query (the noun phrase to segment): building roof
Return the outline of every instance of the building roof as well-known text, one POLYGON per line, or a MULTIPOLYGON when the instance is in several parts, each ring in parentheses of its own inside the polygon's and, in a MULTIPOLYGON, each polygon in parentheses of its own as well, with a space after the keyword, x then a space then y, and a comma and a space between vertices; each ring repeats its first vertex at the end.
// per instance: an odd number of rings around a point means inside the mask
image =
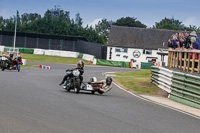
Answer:
MULTIPOLYGON (((110 34, 109 35, 108 46, 119 47, 130 48, 149 49, 157 50, 159 48, 163 48, 167 48, 168 42, 167 42, 171 35, 177 32, 181 32, 180 31, 176 31, 159 29, 153 29, 130 27, 115 26, 111 26, 110 34), (164 43, 164 47, 163 47, 163 43, 164 43)), ((199 33, 198 35, 200 35, 199 33)))

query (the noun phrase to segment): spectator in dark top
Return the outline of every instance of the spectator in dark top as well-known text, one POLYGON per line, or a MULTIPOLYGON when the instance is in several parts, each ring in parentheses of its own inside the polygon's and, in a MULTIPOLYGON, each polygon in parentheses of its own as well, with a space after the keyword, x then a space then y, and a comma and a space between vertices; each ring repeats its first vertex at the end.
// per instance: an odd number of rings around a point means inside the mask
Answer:
POLYGON ((196 42, 196 38, 195 37, 191 37, 191 44, 190 48, 193 49, 198 49, 199 47, 198 48, 198 43, 196 42))
POLYGON ((184 48, 185 44, 185 37, 183 33, 181 31, 179 34, 179 48, 184 48))
POLYGON ((176 49, 178 47, 177 44, 177 39, 176 35, 172 35, 172 36, 168 41, 168 47, 174 49, 176 49))
POLYGON ((192 31, 190 34, 191 37, 195 37, 196 38, 196 42, 198 46, 199 51, 200 49, 200 42, 198 37, 195 31, 192 31))
POLYGON ((187 33, 189 32, 185 32, 185 46, 183 46, 187 49, 189 49, 191 44, 191 38, 189 34, 187 33))

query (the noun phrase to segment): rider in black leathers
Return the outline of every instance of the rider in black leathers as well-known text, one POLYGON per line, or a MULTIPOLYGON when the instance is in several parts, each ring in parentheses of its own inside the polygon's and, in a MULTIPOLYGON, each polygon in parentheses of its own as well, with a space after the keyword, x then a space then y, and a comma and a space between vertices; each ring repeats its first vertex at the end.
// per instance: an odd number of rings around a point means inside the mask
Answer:
MULTIPOLYGON (((83 76, 82 76, 84 72, 84 63, 81 59, 77 64, 77 68, 80 72, 80 76, 79 77, 82 84, 83 78, 83 76)), ((71 73, 67 73, 64 77, 62 81, 59 85, 62 86, 60 85, 64 84, 65 81, 69 78, 73 76, 73 74, 71 73)), ((66 71, 68 71, 67 69, 66 71)))
POLYGON ((11 52, 8 58, 8 67, 9 69, 12 65, 13 59, 13 55, 15 55, 11 52))

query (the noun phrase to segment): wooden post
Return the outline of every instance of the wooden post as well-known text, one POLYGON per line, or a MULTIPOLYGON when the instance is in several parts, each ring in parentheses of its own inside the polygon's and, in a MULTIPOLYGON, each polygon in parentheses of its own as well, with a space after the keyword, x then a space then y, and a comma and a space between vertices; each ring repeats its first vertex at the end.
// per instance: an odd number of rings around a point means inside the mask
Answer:
POLYGON ((172 68, 173 62, 173 56, 174 52, 171 52, 170 59, 171 64, 170 62, 170 68, 172 68))
POLYGON ((176 64, 176 68, 178 68, 179 62, 179 52, 175 52, 177 53, 176 64))
POLYGON ((182 69, 182 57, 183 53, 181 51, 180 54, 180 67, 178 68, 182 69))
POLYGON ((186 64, 187 52, 185 52, 184 55, 184 65, 183 69, 185 72, 186 68, 186 64))
POLYGON ((173 66, 171 67, 175 67, 176 57, 175 59, 176 52, 173 52, 173 66))
POLYGON ((195 59, 195 53, 193 51, 192 62, 192 72, 191 70, 192 74, 194 71, 195 59))
POLYGON ((187 72, 189 71, 190 65, 190 54, 188 52, 188 61, 187 72))

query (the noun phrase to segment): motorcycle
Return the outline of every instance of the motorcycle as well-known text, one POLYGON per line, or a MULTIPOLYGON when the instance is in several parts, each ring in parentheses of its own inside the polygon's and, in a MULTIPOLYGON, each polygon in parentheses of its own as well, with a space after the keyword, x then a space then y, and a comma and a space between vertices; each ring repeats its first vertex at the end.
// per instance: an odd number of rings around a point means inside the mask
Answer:
POLYGON ((24 64, 23 63, 18 61, 17 59, 13 60, 11 63, 11 65, 9 62, 7 57, 2 56, 0 59, 1 67, 1 68, 3 72, 5 69, 12 71, 10 70, 18 70, 16 71, 20 72, 20 65, 24 64))
POLYGON ((22 63, 16 59, 12 62, 12 65, 11 70, 18 70, 16 71, 20 72, 20 65, 22 65, 22 63))
POLYGON ((69 76, 65 82, 63 86, 63 89, 66 89, 69 93, 71 89, 73 89, 75 93, 79 93, 81 84, 80 76, 80 72, 79 69, 75 68, 76 69, 69 69, 65 71, 68 72, 69 76))
POLYGON ((8 59, 5 57, 3 56, 0 58, 1 68, 3 72, 5 69, 9 69, 8 64, 8 59))

